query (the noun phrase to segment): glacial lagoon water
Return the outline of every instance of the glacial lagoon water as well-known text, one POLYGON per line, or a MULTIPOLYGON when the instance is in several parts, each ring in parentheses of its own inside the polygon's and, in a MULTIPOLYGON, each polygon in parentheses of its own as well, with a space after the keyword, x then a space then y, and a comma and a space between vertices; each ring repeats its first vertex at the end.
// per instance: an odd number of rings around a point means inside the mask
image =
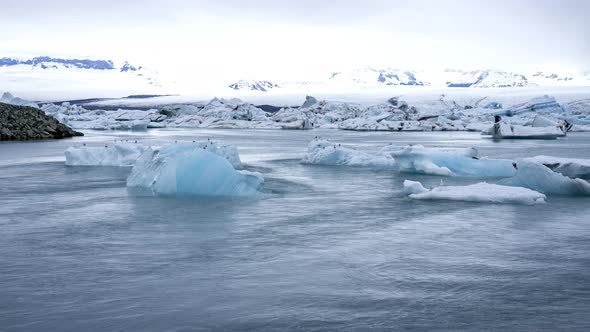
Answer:
MULTIPOLYGON (((590 134, 575 133, 556 141, 527 140, 494 142, 474 133, 402 133, 350 132, 331 130, 295 131, 265 130, 198 130, 164 129, 145 132, 86 131, 86 137, 57 141, 0 143, 0 331, 89 331, 98 330, 153 331, 232 330, 354 330, 379 329, 406 330, 517 330, 521 331, 590 330, 590 197, 548 196, 548 204, 532 206, 409 200, 401 194, 403 179, 418 180, 429 186, 440 184, 441 177, 394 173, 388 170, 300 165, 307 143, 317 135, 359 149, 374 151, 387 144, 423 144, 427 146, 477 147, 483 155, 498 158, 516 158, 542 154, 590 159, 590 134), (265 174, 264 198, 236 199, 168 198, 139 195, 128 191, 124 183, 130 169, 106 167, 64 167, 63 150, 72 145, 105 145, 122 138, 150 145, 209 139, 238 145, 245 168, 265 174)), ((465 184, 479 181, 472 178, 443 178, 444 184, 465 184)))

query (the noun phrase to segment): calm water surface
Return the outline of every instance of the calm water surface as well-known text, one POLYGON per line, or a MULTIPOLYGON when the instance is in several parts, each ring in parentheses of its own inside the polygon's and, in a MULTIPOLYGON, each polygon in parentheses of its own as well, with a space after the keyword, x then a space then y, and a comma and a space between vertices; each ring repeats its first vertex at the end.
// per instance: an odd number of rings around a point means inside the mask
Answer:
MULTIPOLYGON (((560 141, 490 141, 474 133, 369 133, 337 131, 220 130, 156 130, 142 133, 87 131, 85 137, 60 141, 0 143, 0 331, 82 331, 105 330, 145 331, 234 330, 355 330, 378 329, 409 330, 516 330, 521 331, 590 330, 590 198, 550 196, 546 205, 528 206, 407 200, 401 193, 403 179, 421 180, 427 185, 439 185, 441 178, 359 168, 308 166, 299 163, 308 143, 316 134, 362 150, 376 151, 384 145, 418 143, 430 146, 476 146, 483 155, 499 158, 514 158, 543 154, 590 159, 590 134, 573 134, 560 141), (133 195, 124 186, 129 169, 105 167, 64 167, 63 151, 71 145, 112 143, 114 139, 129 139, 152 145, 209 138, 238 145, 246 168, 265 174, 265 197, 256 199, 177 199, 133 195)), ((468 184, 479 179, 444 178, 445 184, 468 184)))

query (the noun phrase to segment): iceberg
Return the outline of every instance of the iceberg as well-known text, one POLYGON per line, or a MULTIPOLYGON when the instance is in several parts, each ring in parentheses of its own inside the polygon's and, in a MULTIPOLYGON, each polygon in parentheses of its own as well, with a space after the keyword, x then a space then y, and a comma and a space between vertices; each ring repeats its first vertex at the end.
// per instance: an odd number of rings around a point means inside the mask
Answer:
POLYGON ((160 149, 149 149, 145 151, 135 164, 127 180, 127 186, 131 188, 141 188, 150 190, 153 194, 167 196, 251 196, 259 193, 259 189, 265 180, 260 173, 244 171, 237 171, 227 159, 204 148, 196 148, 182 144, 167 145, 160 149))
POLYGON ((31 107, 38 108, 38 105, 35 103, 25 99, 13 96, 12 94, 8 92, 4 92, 0 98, 0 102, 17 106, 27 106, 31 107))
POLYGON ((582 179, 577 178, 573 179, 553 171, 544 165, 536 161, 524 159, 516 162, 517 170, 515 176, 507 179, 501 180, 500 184, 520 187, 524 187, 547 194, 568 195, 590 195, 590 183, 582 179))
POLYGON ((546 203, 546 195, 526 188, 500 185, 483 182, 475 184, 463 186, 442 186, 431 189, 424 188, 420 182, 405 180, 403 184, 404 188, 403 190, 404 194, 413 199, 424 200, 451 200, 456 201, 479 202, 532 205, 546 203))
POLYGON ((396 151, 392 147, 382 149, 382 152, 389 152, 394 158, 398 168, 402 172, 436 175, 449 176, 484 177, 510 177, 515 174, 515 170, 511 160, 496 159, 478 158, 478 152, 475 148, 459 149, 448 149, 426 148, 420 145, 403 147, 396 151))
POLYGON ((301 162, 304 164, 325 165, 334 166, 352 166, 367 167, 386 168, 395 167, 395 160, 389 156, 381 155, 375 155, 364 152, 342 147, 338 144, 334 144, 325 140, 315 139, 308 146, 308 151, 301 162))
POLYGON ((566 158, 547 156, 541 155, 533 157, 523 159, 530 161, 540 163, 549 168, 553 171, 559 173, 563 175, 571 178, 575 178, 590 179, 590 159, 584 159, 566 158))
MULTIPOLYGON (((134 165, 136 160, 146 151, 151 148, 140 144, 119 143, 119 144, 100 146, 88 146, 70 147, 65 151, 66 165, 71 166, 108 166, 129 167, 134 165)), ((241 167, 241 162, 238 151, 236 146, 224 144, 216 143, 210 141, 206 142, 182 143, 172 145, 179 151, 185 151, 204 150, 215 154, 225 159, 235 168, 241 167)))
POLYGON ((524 103, 512 106, 511 108, 503 112, 497 114, 511 116, 518 114, 527 112, 546 113, 561 113, 565 111, 564 107, 563 107, 557 102, 555 98, 547 95, 542 95, 544 96, 535 97, 524 103))
POLYGON ((567 134, 559 127, 537 127, 516 125, 505 123, 495 123, 493 126, 486 130, 482 131, 482 135, 490 135, 494 138, 499 139, 555 139, 559 137, 563 137, 567 134))
POLYGON ((65 150, 66 166, 105 166, 128 167, 132 166, 135 162, 147 148, 140 144, 113 144, 115 145, 71 147, 65 150))

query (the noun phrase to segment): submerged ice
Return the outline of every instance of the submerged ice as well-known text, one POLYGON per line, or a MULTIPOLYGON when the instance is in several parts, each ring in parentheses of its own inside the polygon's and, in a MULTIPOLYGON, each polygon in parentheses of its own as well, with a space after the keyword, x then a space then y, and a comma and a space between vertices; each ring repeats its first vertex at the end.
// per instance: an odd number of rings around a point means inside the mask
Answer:
POLYGON ((261 174, 247 171, 237 171, 229 160, 209 150, 206 146, 202 148, 189 144, 172 144, 159 149, 149 149, 143 153, 134 166, 127 180, 127 187, 146 189, 157 195, 172 196, 249 196, 257 194, 264 180, 261 174))

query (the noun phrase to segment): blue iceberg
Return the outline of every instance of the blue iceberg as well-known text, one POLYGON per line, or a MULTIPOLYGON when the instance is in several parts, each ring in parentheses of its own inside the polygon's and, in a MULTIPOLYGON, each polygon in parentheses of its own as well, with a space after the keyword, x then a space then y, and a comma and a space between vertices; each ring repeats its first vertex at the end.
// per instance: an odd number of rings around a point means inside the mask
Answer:
POLYGON ((229 160, 204 148, 196 148, 192 145, 183 144, 164 146, 158 150, 149 149, 138 159, 127 180, 127 186, 133 188, 141 188, 150 190, 154 194, 168 196, 250 196, 258 194, 264 180, 260 173, 244 171, 237 171, 229 160))

